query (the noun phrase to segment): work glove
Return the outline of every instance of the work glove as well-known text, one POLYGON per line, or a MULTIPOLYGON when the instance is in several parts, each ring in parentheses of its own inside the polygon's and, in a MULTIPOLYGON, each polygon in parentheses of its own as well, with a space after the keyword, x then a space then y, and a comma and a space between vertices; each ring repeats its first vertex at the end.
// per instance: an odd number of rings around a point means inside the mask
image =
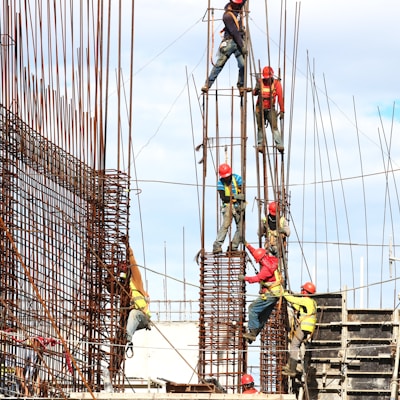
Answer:
POLYGON ((279 116, 280 116, 280 120, 283 120, 284 118, 284 112, 282 111, 280 111, 279 116))
POLYGON ((243 274, 239 274, 238 276, 238 280, 241 281, 245 281, 245 276, 243 274))
POLYGON ((248 54, 248 53, 247 49, 245 45, 243 45, 241 49, 241 52, 244 57, 248 54))
POLYGON ((245 195, 241 193, 242 194, 235 194, 234 197, 236 200, 243 201, 245 200, 245 195))

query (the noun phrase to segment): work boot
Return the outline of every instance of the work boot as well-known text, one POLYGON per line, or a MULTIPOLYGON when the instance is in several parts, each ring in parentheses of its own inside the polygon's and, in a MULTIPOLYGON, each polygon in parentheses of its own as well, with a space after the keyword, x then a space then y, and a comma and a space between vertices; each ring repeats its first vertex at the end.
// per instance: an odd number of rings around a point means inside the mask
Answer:
POLYGON ((216 254, 221 254, 222 252, 222 248, 220 247, 216 248, 213 248, 213 254, 218 255, 216 254))
POLYGON ((233 244, 230 244, 227 249, 227 252, 237 252, 238 250, 238 248, 233 246, 231 245, 233 244))
POLYGON ((254 340, 255 342, 258 333, 259 333, 258 329, 250 329, 249 332, 243 334, 243 336, 248 342, 250 345, 254 340))
POLYGON ((278 151, 281 153, 285 152, 284 151, 284 146, 282 145, 278 145, 276 146, 278 151))
POLYGON ((209 89, 207 85, 203 85, 205 86, 202 86, 201 90, 203 93, 207 93, 209 89))
POLYGON ((297 373, 296 367, 297 369, 297 360, 292 358, 290 358, 287 365, 285 365, 282 369, 282 374, 293 378, 294 377, 296 376, 298 372, 297 373))
POLYGON ((260 153, 264 153, 264 146, 260 145, 257 146, 257 151, 260 153))

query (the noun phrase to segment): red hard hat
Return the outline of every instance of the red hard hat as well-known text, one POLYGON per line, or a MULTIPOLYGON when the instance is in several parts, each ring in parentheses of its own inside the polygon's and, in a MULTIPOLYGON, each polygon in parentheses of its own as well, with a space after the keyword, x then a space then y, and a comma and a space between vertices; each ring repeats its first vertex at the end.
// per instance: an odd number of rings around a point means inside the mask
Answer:
POLYGON ((277 205, 275 201, 270 203, 269 202, 268 208, 269 214, 273 215, 274 216, 276 215, 276 211, 277 205))
POLYGON ((306 282, 306 283, 302 285, 301 289, 311 294, 314 294, 316 291, 316 286, 311 282, 306 282))
POLYGON ((241 383, 242 385, 246 385, 249 384, 254 383, 254 381, 253 377, 249 374, 244 374, 241 379, 241 383))
POLYGON ((230 166, 228 164, 224 163, 219 166, 219 174, 221 178, 225 178, 231 175, 232 175, 232 170, 230 166))
POLYGON ((254 258, 256 262, 259 262, 266 254, 266 250, 263 248, 259 248, 254 251, 254 258))
POLYGON ((262 75, 263 73, 263 78, 272 78, 274 74, 274 72, 272 68, 268 66, 265 66, 263 69, 262 75))
POLYGON ((233 3, 238 4, 242 4, 243 2, 243 0, 229 0, 233 3))

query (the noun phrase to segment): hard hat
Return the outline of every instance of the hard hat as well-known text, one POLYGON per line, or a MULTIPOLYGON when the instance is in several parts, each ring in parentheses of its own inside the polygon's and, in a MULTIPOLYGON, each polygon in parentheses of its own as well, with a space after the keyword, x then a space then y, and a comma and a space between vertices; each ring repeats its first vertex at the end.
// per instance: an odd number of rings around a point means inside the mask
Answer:
POLYGON ((276 215, 276 211, 277 205, 275 201, 274 201, 270 203, 269 202, 268 208, 269 214, 273 215, 274 216, 276 215))
POLYGON ((306 283, 302 285, 301 289, 311 294, 314 294, 316 291, 316 286, 311 282, 306 282, 306 283))
POLYGON ((232 175, 232 170, 230 166, 228 164, 224 163, 219 166, 219 174, 221 178, 225 178, 231 175, 232 175))
POLYGON ((274 72, 272 68, 268 66, 265 66, 263 69, 262 75, 263 73, 263 78, 272 78, 274 74, 274 72))
POLYGON ((229 0, 233 3, 238 4, 242 4, 243 2, 243 0, 229 0))
POLYGON ((254 258, 256 262, 259 262, 266 254, 266 250, 263 248, 259 248, 254 251, 254 258))
POLYGON ((249 374, 244 374, 241 379, 241 384, 243 385, 247 385, 253 383, 254 383, 254 381, 253 377, 249 374))

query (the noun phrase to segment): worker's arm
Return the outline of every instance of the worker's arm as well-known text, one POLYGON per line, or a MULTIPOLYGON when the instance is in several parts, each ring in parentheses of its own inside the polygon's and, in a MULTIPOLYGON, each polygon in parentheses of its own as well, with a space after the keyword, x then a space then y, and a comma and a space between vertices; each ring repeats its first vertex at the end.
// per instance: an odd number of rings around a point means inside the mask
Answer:
POLYGON ((288 292, 284 292, 283 295, 286 300, 293 305, 304 306, 306 306, 309 302, 309 300, 305 297, 300 295, 298 296, 289 294, 288 292))
POLYGON ((280 219, 280 222, 279 233, 283 234, 288 237, 289 235, 290 237, 290 229, 287 221, 285 217, 282 216, 280 219))

